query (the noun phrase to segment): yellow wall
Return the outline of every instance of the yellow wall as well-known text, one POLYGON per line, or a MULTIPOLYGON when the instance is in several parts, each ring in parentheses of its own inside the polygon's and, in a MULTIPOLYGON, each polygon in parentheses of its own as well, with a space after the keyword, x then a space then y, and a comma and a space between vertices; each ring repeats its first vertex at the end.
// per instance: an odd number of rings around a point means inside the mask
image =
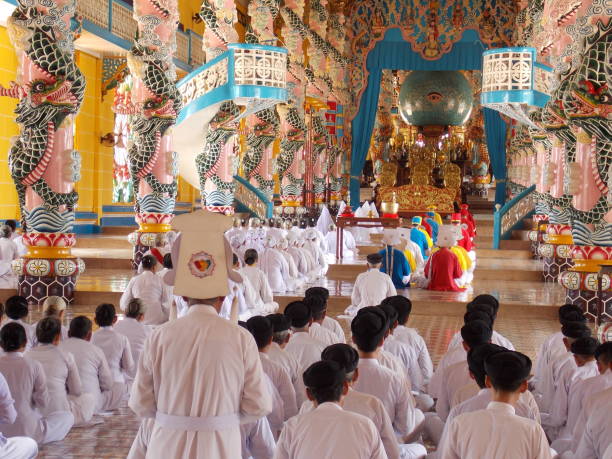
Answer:
POLYGON ((102 204, 112 204, 113 151, 112 147, 104 147, 100 142, 100 137, 109 132, 113 132, 114 122, 114 116, 112 109, 113 93, 109 92, 102 101, 101 96, 102 60, 82 52, 76 52, 76 58, 77 64, 85 77, 87 84, 84 100, 75 122, 75 148, 82 156, 81 179, 76 186, 79 196, 78 211, 87 212, 96 212, 100 216, 102 204))
MULTIPOLYGON (((13 112, 17 104, 17 100, 9 97, 0 97, 0 197, 0 218, 4 218, 17 219, 19 215, 17 200, 17 196, 13 182, 10 176, 8 165, 8 153, 11 145, 10 138, 19 135, 18 127, 14 121, 15 115, 13 112)), ((5 28, 0 27, 0 82, 3 86, 7 87, 10 81, 15 80, 16 76, 17 60, 13 47, 10 42, 5 28)))

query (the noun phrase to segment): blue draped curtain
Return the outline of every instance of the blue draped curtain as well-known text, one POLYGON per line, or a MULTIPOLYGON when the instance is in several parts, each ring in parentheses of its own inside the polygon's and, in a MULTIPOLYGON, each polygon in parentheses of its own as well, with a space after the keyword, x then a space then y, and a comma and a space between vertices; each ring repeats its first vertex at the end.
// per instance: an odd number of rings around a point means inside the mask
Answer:
MULTIPOLYGON (((377 44, 367 57, 366 66, 369 72, 367 86, 362 95, 360 103, 359 111, 352 123, 352 141, 350 183, 350 197, 351 203, 354 208, 358 206, 360 201, 359 193, 361 176, 367 155, 377 112, 381 78, 383 69, 402 70, 480 70, 482 66, 482 52, 486 49, 478 37, 477 33, 472 30, 465 31, 461 40, 455 44, 450 52, 433 61, 423 59, 420 54, 413 51, 410 43, 404 41, 399 29, 391 29, 385 34, 385 38, 377 44)), ((504 173, 505 178, 505 149, 504 151, 504 173)))
POLYGON ((484 126, 491 167, 496 180, 496 186, 495 203, 503 205, 505 203, 506 191, 506 166, 506 140, 507 126, 497 111, 487 108, 483 108, 484 126))

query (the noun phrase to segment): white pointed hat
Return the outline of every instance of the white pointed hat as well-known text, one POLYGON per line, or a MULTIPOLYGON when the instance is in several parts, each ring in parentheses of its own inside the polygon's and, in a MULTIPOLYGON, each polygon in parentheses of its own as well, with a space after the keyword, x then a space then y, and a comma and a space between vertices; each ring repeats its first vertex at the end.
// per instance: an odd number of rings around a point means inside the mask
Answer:
POLYGON ((223 233, 232 226, 232 218, 224 215, 203 210, 199 210, 192 213, 178 216, 173 220, 173 228, 180 233, 173 244, 171 253, 173 268, 164 277, 165 284, 174 286, 174 294, 195 299, 205 299, 228 295, 228 277, 235 282, 242 283, 242 277, 232 269, 232 253, 230 245, 223 233))

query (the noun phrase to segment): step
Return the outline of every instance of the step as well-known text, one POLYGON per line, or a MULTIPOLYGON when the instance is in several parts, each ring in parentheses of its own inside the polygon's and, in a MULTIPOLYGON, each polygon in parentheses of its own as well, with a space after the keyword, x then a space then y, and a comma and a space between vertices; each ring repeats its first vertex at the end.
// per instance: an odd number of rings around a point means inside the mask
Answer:
POLYGON ((89 257, 81 257, 85 263, 86 269, 122 270, 132 270, 132 262, 131 258, 111 258, 89 257))
POLYGON ((474 279, 480 281, 488 280, 509 281, 537 281, 542 279, 542 275, 541 271, 530 271, 514 269, 484 269, 478 268, 478 263, 474 273, 474 279))
MULTIPOLYGON (((531 246, 531 241, 527 240, 501 240, 500 243, 500 249, 521 250, 529 250, 531 246)), ((492 244, 487 247, 490 248, 492 244)))
POLYGON ((126 236, 121 235, 107 236, 93 235, 95 236, 77 237, 76 248, 106 249, 127 249, 132 250, 132 246, 128 241, 126 236))
POLYGON ((512 240, 516 240, 529 241, 529 234, 530 230, 522 229, 520 230, 513 230, 512 233, 512 240))
POLYGON ((103 235, 125 235, 125 237, 139 228, 135 226, 104 226, 101 231, 103 235))
POLYGON ((531 259, 532 257, 531 252, 525 250, 521 250, 499 249, 499 250, 487 248, 476 248, 477 259, 491 258, 495 259, 499 258, 518 259, 531 259))
POLYGON ((337 281, 349 281, 353 282, 359 274, 367 270, 365 263, 361 263, 359 264, 356 263, 352 264, 330 264, 328 269, 327 276, 326 276, 328 280, 337 281))

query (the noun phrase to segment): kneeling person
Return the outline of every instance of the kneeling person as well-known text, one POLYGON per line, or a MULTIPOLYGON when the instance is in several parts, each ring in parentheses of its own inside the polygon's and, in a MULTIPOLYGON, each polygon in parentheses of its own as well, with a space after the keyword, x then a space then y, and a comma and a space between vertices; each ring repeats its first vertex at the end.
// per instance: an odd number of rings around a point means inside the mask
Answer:
POLYGON ((60 349, 73 355, 79 374, 84 391, 93 394, 96 399, 96 412, 112 410, 117 409, 121 400, 126 393, 124 384, 114 382, 106 357, 101 349, 90 342, 92 335, 92 323, 90 319, 84 316, 79 316, 72 319, 68 333, 69 338, 60 344, 60 349))
POLYGON ((289 458, 296 459, 318 459, 324 457, 366 459, 381 459, 387 457, 379 434, 373 422, 364 416, 344 410, 341 405, 349 389, 345 373, 337 363, 332 361, 320 361, 313 364, 304 372, 303 380, 307 390, 308 399, 314 403, 315 407, 313 411, 295 416, 286 422, 280 436, 274 458, 279 459, 289 458))

